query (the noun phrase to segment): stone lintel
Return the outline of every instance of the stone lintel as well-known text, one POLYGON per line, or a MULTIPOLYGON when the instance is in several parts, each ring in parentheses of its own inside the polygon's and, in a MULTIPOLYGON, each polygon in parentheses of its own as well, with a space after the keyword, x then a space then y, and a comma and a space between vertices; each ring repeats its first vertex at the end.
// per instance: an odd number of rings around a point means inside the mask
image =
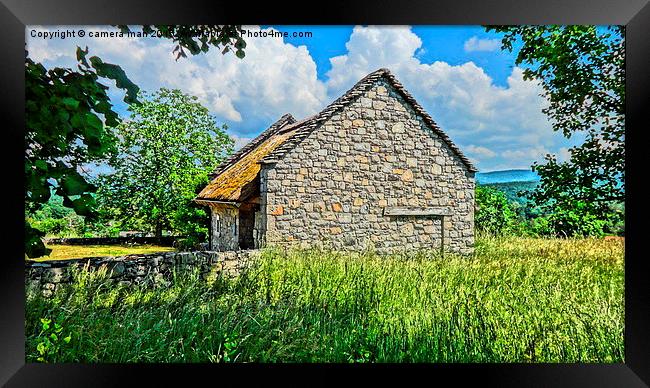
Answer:
POLYGON ((387 216, 452 216, 452 210, 448 208, 436 207, 421 208, 409 207, 386 207, 384 210, 384 215, 387 216))

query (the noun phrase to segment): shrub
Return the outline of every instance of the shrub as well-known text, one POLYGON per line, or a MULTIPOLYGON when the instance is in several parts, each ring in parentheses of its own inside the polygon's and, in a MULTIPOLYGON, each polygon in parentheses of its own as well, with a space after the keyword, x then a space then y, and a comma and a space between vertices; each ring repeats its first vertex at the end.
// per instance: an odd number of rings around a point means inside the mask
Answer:
POLYGON ((601 237, 604 235, 604 228, 608 221, 601 219, 595 215, 583 210, 579 205, 575 209, 567 210, 560 210, 548 216, 548 222, 555 235, 559 237, 573 237, 577 236, 582 237, 588 236, 601 237))
POLYGON ((200 248, 200 244, 206 242, 208 238, 210 217, 209 212, 206 208, 188 200, 188 204, 176 210, 173 215, 172 220, 172 226, 175 232, 185 237, 178 240, 177 248, 181 250, 192 250, 200 248))
POLYGON ((476 186, 476 200, 475 227, 479 232, 497 235, 507 234, 515 231, 517 217, 515 212, 504 193, 494 188, 482 186, 476 186))
POLYGON ((624 217, 622 211, 615 208, 611 208, 607 211, 595 211, 591 205, 583 201, 573 201, 568 205, 558 206, 554 207, 550 213, 539 217, 533 220, 532 227, 536 234, 542 236, 567 237, 601 237, 607 234, 617 234, 622 235, 624 232, 624 217))

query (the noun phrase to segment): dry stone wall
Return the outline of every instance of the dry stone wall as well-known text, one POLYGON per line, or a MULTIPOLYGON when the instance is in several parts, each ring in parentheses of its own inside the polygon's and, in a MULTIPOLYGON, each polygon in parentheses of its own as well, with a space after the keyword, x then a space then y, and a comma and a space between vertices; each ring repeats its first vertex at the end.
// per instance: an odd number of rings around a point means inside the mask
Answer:
POLYGON ((318 241, 336 249, 357 249, 372 246, 381 251, 392 250, 438 248, 441 242, 441 227, 445 228, 445 250, 463 253, 471 253, 474 242, 474 173, 469 171, 453 151, 423 121, 388 83, 380 80, 363 95, 332 116, 274 165, 264 165, 261 172, 261 194, 262 212, 266 218, 266 244, 271 245, 297 243, 312 245, 318 241), (438 217, 402 216, 386 216, 383 211, 392 207, 425 208, 442 208, 450 211, 443 226, 438 217))
POLYGON ((209 251, 185 252, 169 252, 154 254, 77 259, 41 262, 26 261, 25 276, 26 285, 40 288, 45 296, 49 296, 62 284, 72 282, 72 271, 76 269, 94 271, 105 267, 110 279, 121 284, 139 284, 143 283, 163 285, 168 284, 174 271, 177 273, 198 268, 203 277, 211 275, 237 276, 259 256, 259 250, 221 252, 209 251))

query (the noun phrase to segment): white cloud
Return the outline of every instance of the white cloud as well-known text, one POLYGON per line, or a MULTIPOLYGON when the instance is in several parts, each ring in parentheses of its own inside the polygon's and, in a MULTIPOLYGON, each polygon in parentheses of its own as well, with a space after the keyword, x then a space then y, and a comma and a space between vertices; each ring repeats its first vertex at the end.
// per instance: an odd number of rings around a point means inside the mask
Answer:
POLYGON ((30 28, 26 28, 26 42, 28 42, 27 48, 28 52, 28 56, 37 62, 41 62, 47 60, 52 61, 57 59, 64 55, 64 54, 50 48, 48 41, 42 38, 32 38, 30 35, 30 28))
POLYGON ((500 39, 480 39, 475 36, 473 36, 464 43, 464 50, 467 52, 472 52, 481 51, 488 52, 495 51, 499 49, 501 45, 500 39))
POLYGON ((533 146, 524 148, 507 150, 502 152, 501 155, 507 159, 516 160, 541 160, 545 155, 549 153, 547 149, 541 146, 533 146))
POLYGON ((485 147, 473 145, 470 145, 465 147, 466 150, 469 155, 473 155, 482 157, 483 158, 492 158, 496 156, 497 154, 493 151, 485 147))
MULTIPOLYGON (((161 87, 176 88, 197 96, 216 116, 218 121, 229 124, 228 133, 237 141, 237 149, 286 112, 299 119, 317 112, 368 73, 382 67, 390 69, 462 150, 475 160, 480 170, 528 166, 546 152, 558 153, 567 144, 557 141, 563 137, 552 131, 548 119, 540 112, 547 102, 539 96, 542 87, 532 82, 523 80, 522 69, 515 67, 504 86, 497 86, 486 72, 471 61, 454 66, 444 62, 423 63, 417 56, 425 50, 422 40, 407 27, 364 27, 356 26, 346 44, 347 54, 329 58, 332 66, 324 82, 317 78, 316 64, 305 46, 295 46, 273 38, 247 38, 246 56, 242 61, 231 54, 222 55, 217 49, 204 54, 175 60, 172 41, 153 38, 95 38, 43 40, 27 36, 28 49, 32 58, 45 62, 47 67, 58 66, 76 67, 75 50, 77 45, 90 47, 90 55, 98 55, 108 62, 120 64, 131 79, 145 90, 152 91, 161 87)), ((469 46, 487 48, 485 40, 471 39, 469 46)), ((89 30, 114 29, 110 27, 74 27, 89 30)), ((111 90, 111 96, 118 98, 122 92, 111 90)), ((66 27, 46 27, 50 30, 62 29, 66 27)), ((245 27, 253 32, 260 27, 245 27)))
MULTIPOLYGON (((206 96, 215 112, 223 114, 234 122, 243 122, 252 118, 269 122, 277 120, 283 113, 291 113, 298 118, 315 113, 327 103, 325 86, 317 78, 316 65, 305 46, 296 47, 285 43, 280 39, 258 38, 247 38, 246 57, 241 60, 232 55, 222 55, 216 50, 211 50, 205 57, 205 65, 199 67, 194 71, 179 71, 171 66, 163 70, 170 77, 175 76, 176 85, 190 85, 192 92, 200 97, 206 96)), ((260 30, 256 27, 246 27, 250 31, 260 30)))
POLYGON ((560 148, 557 159, 561 162, 570 161, 571 157, 571 153, 570 149, 566 147, 561 147, 563 148, 560 148))
POLYGON ((234 150, 238 150, 247 144, 253 139, 249 137, 241 137, 236 135, 232 135, 230 136, 234 141, 234 150))
MULTIPOLYGON (((131 79, 144 90, 153 91, 161 87, 176 88, 196 96, 221 121, 226 121, 237 135, 245 137, 258 133, 285 113, 291 113, 297 118, 315 113, 327 104, 326 86, 317 79, 316 65, 305 46, 297 47, 274 38, 247 38, 246 56, 241 60, 231 53, 224 55, 218 50, 213 49, 204 54, 176 60, 172 51, 174 44, 168 40, 153 38, 88 38, 88 31, 117 30, 113 27, 93 26, 70 26, 74 30, 84 29, 87 33, 86 38, 45 40, 29 37, 29 29, 54 31, 65 30, 66 26, 54 27, 29 26, 27 40, 30 57, 38 61, 46 61, 46 67, 57 66, 76 67, 75 51, 77 45, 90 47, 90 55, 98 55, 106 62, 119 64, 131 79)), ((245 27, 253 32, 260 27, 245 27)))
POLYGON ((476 160, 480 170, 487 170, 504 163, 528 166, 540 156, 540 150, 558 150, 561 136, 553 132, 547 118, 541 111, 548 101, 539 96, 542 90, 539 84, 524 80, 522 69, 515 67, 508 78, 505 87, 495 85, 491 77, 473 62, 451 65, 445 62, 423 63, 414 56, 423 43, 408 27, 379 28, 371 27, 355 27, 347 45, 348 53, 331 59, 332 67, 327 84, 331 99, 349 88, 364 75, 379 68, 389 68, 461 149, 476 160))
POLYGON ((393 26, 387 27, 365 27, 355 26, 349 40, 346 44, 347 54, 331 58, 330 61, 332 68, 327 74, 328 79, 327 84, 330 98, 335 98, 347 90, 355 83, 370 72, 390 64, 399 64, 403 67, 418 65, 419 60, 414 57, 415 51, 422 46, 422 41, 418 36, 410 32, 410 28, 393 26))

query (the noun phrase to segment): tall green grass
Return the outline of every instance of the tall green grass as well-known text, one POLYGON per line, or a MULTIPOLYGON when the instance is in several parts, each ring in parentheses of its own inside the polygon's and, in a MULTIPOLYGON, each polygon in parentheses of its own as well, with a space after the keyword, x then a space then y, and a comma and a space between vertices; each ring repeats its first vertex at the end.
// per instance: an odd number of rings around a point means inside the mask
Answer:
POLYGON ((371 252, 345 254, 318 250, 267 250, 254 268, 236 280, 218 279, 203 280, 195 273, 177 277, 169 289, 111 285, 99 274, 78 273, 72 286, 59 291, 49 300, 32 290, 28 292, 26 331, 27 362, 35 361, 39 356, 38 346, 49 334, 39 319, 48 318, 61 327, 58 337, 70 335, 70 340, 40 356, 51 362, 464 362, 623 362, 624 274, 623 241, 591 239, 571 240, 511 238, 482 238, 477 241, 476 253, 472 257, 437 256, 436 252, 416 252, 406 255, 379 256, 371 252))

